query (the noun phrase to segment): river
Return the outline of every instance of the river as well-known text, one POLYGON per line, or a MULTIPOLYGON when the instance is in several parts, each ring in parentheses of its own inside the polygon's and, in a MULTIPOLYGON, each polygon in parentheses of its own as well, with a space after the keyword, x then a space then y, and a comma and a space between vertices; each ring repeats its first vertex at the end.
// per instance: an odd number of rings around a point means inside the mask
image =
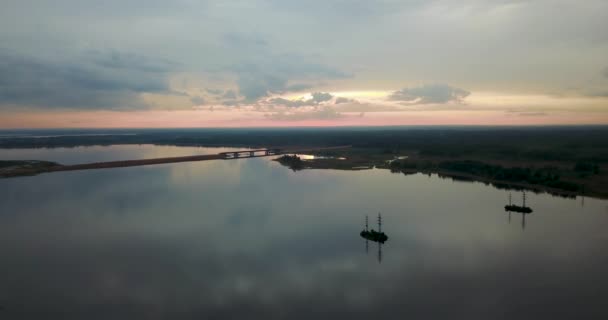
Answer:
MULTIPOLYGON (((276 319, 407 319, 606 319, 608 294, 608 201, 589 198, 565 198, 527 192, 527 203, 535 212, 525 216, 504 212, 510 192, 515 203, 521 202, 521 192, 496 189, 482 183, 462 182, 423 174, 405 175, 377 169, 356 171, 318 170, 292 171, 268 158, 258 158, 169 164, 128 168, 54 173, 0 180, 0 319, 276 319), (389 240, 382 246, 359 237, 367 214, 374 229, 379 211, 389 240)), ((62 164, 217 153, 232 149, 137 145, 56 149, 0 149, 0 159, 30 159, 56 161, 62 164)))

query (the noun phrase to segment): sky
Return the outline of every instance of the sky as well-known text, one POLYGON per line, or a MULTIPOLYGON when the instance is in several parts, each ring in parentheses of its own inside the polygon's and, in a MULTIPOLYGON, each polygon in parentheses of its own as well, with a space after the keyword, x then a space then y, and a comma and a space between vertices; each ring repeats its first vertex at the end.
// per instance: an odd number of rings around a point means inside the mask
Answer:
POLYGON ((393 0, 234 0, 137 0, 125 1, 53 0, 3 0, 0 4, 0 128, 237 127, 265 127, 383 125, 507 125, 608 124, 608 1, 604 0, 393 0))

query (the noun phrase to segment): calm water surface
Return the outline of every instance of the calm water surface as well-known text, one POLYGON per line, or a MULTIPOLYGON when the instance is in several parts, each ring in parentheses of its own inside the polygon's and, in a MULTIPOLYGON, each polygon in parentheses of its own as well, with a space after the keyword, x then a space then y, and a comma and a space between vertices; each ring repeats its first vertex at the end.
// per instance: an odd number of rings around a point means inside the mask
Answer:
MULTIPOLYGON (((310 170, 294 172, 266 158, 256 158, 50 174, 0 180, 0 319, 371 319, 608 319, 608 201, 587 198, 565 199, 543 194, 528 194, 528 203, 534 210, 522 224, 522 215, 503 212, 509 192, 479 183, 456 182, 434 176, 392 174, 385 170, 356 171, 310 170), (383 229, 391 237, 381 248, 359 237, 367 213, 373 222, 378 212, 383 212, 383 229)), ((0 159, 40 159, 66 163, 216 153, 217 149, 144 146, 117 146, 60 149, 0 150, 0 159)), ((519 202, 520 194, 513 192, 513 199, 519 202)))

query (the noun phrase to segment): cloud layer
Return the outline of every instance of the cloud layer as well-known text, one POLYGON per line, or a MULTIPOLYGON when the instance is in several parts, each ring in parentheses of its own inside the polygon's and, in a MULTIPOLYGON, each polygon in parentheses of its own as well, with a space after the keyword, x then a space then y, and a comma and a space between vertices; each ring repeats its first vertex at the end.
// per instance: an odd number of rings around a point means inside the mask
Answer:
POLYGON ((239 94, 244 97, 246 101, 251 102, 271 94, 281 94, 292 91, 296 91, 314 86, 306 82, 313 82, 317 79, 338 79, 350 77, 350 75, 339 70, 324 65, 311 62, 307 62, 305 57, 301 57, 296 55, 286 54, 278 56, 273 56, 268 53, 258 60, 241 63, 231 68, 238 78, 237 83, 239 94))
POLYGON ((389 100, 400 101, 413 104, 431 104, 456 103, 462 103, 463 99, 470 95, 470 92, 463 89, 458 88, 443 84, 432 84, 416 87, 406 88, 396 91, 389 96, 389 100))
POLYGON ((110 109, 121 108, 140 108, 145 106, 138 94, 145 93, 155 93, 172 94, 165 77, 174 65, 168 62, 130 54, 91 52, 68 61, 57 61, 43 60, 3 50, 0 54, 0 106, 19 106, 45 108, 106 108, 110 109))
MULTIPOLYGON (((461 103, 478 93, 550 95, 558 97, 587 96, 603 99, 608 75, 608 2, 601 0, 575 1, 559 0, 465 0, 456 2, 441 0, 384 0, 376 1, 314 0, 304 3, 295 0, 203 1, 178 0, 174 1, 147 0, 120 1, 64 0, 5 0, 0 9, 0 110, 66 110, 181 109, 204 106, 231 107, 236 113, 241 110, 269 112, 260 106, 270 102, 290 108, 298 108, 333 102, 337 108, 388 110, 398 104, 402 106, 461 103), (387 104, 386 97, 365 97, 336 94, 342 92, 393 91, 387 104), (310 92, 327 92, 334 97, 320 96, 308 102, 294 98, 310 92)), ((574 104, 569 111, 580 110, 574 104)))
POLYGON ((284 107, 294 108, 306 106, 316 106, 321 103, 326 102, 333 99, 334 97, 332 94, 324 92, 315 92, 311 93, 311 97, 307 99, 303 98, 292 100, 279 97, 270 99, 268 101, 271 105, 286 106, 284 107))

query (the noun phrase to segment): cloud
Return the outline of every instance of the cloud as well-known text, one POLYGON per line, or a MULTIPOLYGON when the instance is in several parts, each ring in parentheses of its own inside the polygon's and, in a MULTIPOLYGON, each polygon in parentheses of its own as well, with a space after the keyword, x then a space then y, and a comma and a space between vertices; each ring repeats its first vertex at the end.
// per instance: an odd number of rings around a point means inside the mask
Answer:
POLYGON ((150 73, 158 73, 174 71, 178 65, 177 63, 164 59, 154 59, 141 55, 130 53, 125 53, 112 50, 108 51, 91 50, 88 53, 92 62, 101 67, 112 69, 124 69, 133 70, 150 73))
POLYGON ((357 102, 356 100, 343 97, 337 97, 335 101, 334 100, 334 104, 352 103, 356 103, 357 102))
MULTIPOLYGON (((176 99, 160 97, 174 94, 169 87, 190 94, 198 94, 209 104, 254 104, 262 98, 321 90, 382 90, 400 87, 400 83, 424 83, 430 79, 443 79, 464 84, 472 91, 548 94, 576 94, 606 96, 605 83, 608 79, 606 48, 598 45, 608 42, 608 34, 603 27, 608 19, 608 2, 600 0, 578 2, 561 0, 465 0, 456 2, 441 0, 312 0, 308 2, 293 0, 262 0, 217 2, 184 0, 166 1, 159 0, 105 1, 101 5, 75 0, 5 0, 0 11, 0 46, 17 51, 8 61, 1 49, 0 106, 1 110, 31 106, 39 108, 85 108, 110 109, 160 107, 173 107, 176 99), (231 87, 237 96, 233 101, 221 97, 231 87), (26 64, 43 66, 27 68, 18 58, 27 59, 26 64), (580 92, 572 92, 572 86, 581 86, 580 92), (556 25, 555 20, 570 22, 556 25)), ((462 102, 464 94, 420 92, 420 88, 409 88, 391 97, 406 106, 422 103, 419 108, 430 108, 426 103, 462 102)), ((347 106, 345 100, 333 97, 337 106, 347 106)), ((184 106, 189 105, 189 98, 183 98, 184 106)))
POLYGON ((213 95, 220 95, 224 94, 224 90, 220 89, 214 89, 206 88, 205 91, 210 94, 213 95))
POLYGON ((287 78, 270 74, 265 74, 262 72, 258 73, 254 71, 239 71, 240 75, 237 84, 239 88, 239 93, 249 101, 254 101, 271 93, 282 93, 286 90, 287 78))
POLYGON ((366 103, 362 103, 357 101, 356 102, 339 104, 335 106, 335 109, 340 112, 363 112, 367 113, 368 112, 399 112, 404 111, 394 106, 381 105, 377 104, 366 103))
POLYGON ((322 92, 313 92, 310 99, 302 99, 291 100, 279 97, 268 100, 269 103, 273 105, 279 105, 294 108, 306 106, 316 106, 323 102, 330 101, 333 97, 330 93, 322 92))
POLYGON ((239 96, 238 95, 234 90, 230 89, 227 89, 221 96, 219 101, 220 101, 222 105, 227 106, 239 106, 242 101, 239 100, 239 96))
POLYGON ((217 71, 229 71, 236 74, 239 94, 244 97, 247 102, 252 102, 272 94, 281 94, 292 91, 299 91, 313 87, 307 83, 311 80, 341 79, 351 77, 352 75, 338 69, 317 61, 318 58, 289 52, 276 53, 270 42, 260 35, 256 34, 247 34, 227 33, 220 39, 225 46, 235 52, 239 53, 238 62, 225 68, 218 68, 217 71))
POLYGON ((5 50, 0 50, 0 106, 47 108, 64 108, 85 109, 106 108, 110 109, 141 108, 146 105, 140 97, 141 93, 153 93, 174 94, 170 89, 166 80, 166 74, 172 65, 161 60, 157 61, 153 59, 117 53, 90 52, 63 60, 43 60, 5 50))
POLYGON ((199 96, 194 96, 192 98, 191 96, 191 101, 194 105, 201 106, 199 105, 204 105, 206 101, 205 100, 203 97, 199 96))
POLYGON ((240 106, 241 103, 237 100, 226 100, 221 102, 221 104, 225 106, 240 106))
POLYGON ((298 91, 311 86, 306 84, 288 84, 291 80, 314 79, 337 79, 350 77, 351 75, 330 67, 311 62, 306 62, 304 57, 286 54, 276 57, 263 58, 263 60, 244 63, 234 67, 233 70, 238 76, 237 84, 241 95, 245 97, 247 101, 253 101, 271 94, 282 94, 291 91, 298 91), (262 61, 265 59, 270 59, 273 61, 262 61))
POLYGON ((223 99, 233 100, 237 99, 237 94, 232 90, 227 90, 222 96, 223 99))
POLYGON ((269 103, 273 105, 278 105, 293 108, 312 105, 310 100, 304 100, 300 99, 296 100, 291 100, 278 97, 280 98, 273 98, 268 101, 269 103))
POLYGON ((422 86, 402 89, 394 92, 388 98, 389 100, 406 102, 410 104, 433 104, 456 103, 462 103, 464 98, 466 98, 471 92, 444 84, 428 84, 422 86))
POLYGON ((295 84, 293 84, 288 86, 286 89, 286 91, 290 91, 294 92, 301 91, 309 89, 311 89, 313 86, 309 84, 299 83, 295 84))
MULTIPOLYGON (((272 110, 276 108, 298 109, 302 113, 318 112, 322 106, 324 110, 331 105, 330 109, 339 114, 344 113, 387 112, 395 112, 404 111, 403 107, 399 107, 385 102, 384 103, 362 102, 356 99, 341 97, 337 97, 329 93, 323 92, 312 92, 309 99, 301 98, 293 100, 280 97, 265 100, 261 100, 259 105, 262 106, 261 110, 266 111, 272 110)), ((288 113, 297 111, 292 110, 288 111, 283 110, 288 113)))
POLYGON ((312 93, 311 94, 312 98, 311 100, 316 103, 318 103, 330 100, 334 97, 330 93, 318 92, 314 92, 312 93))
POLYGON ((230 89, 225 90, 221 89, 205 88, 204 90, 200 90, 200 92, 206 93, 201 96, 200 95, 192 96, 191 101, 196 105, 213 105, 217 106, 221 105, 228 106, 238 106, 242 102, 239 98, 238 94, 234 90, 230 89))
POLYGON ((337 119, 343 117, 343 115, 330 107, 323 107, 323 108, 310 111, 292 112, 286 112, 282 111, 270 114, 264 115, 268 118, 273 120, 288 121, 316 120, 320 119, 325 120, 337 119))

